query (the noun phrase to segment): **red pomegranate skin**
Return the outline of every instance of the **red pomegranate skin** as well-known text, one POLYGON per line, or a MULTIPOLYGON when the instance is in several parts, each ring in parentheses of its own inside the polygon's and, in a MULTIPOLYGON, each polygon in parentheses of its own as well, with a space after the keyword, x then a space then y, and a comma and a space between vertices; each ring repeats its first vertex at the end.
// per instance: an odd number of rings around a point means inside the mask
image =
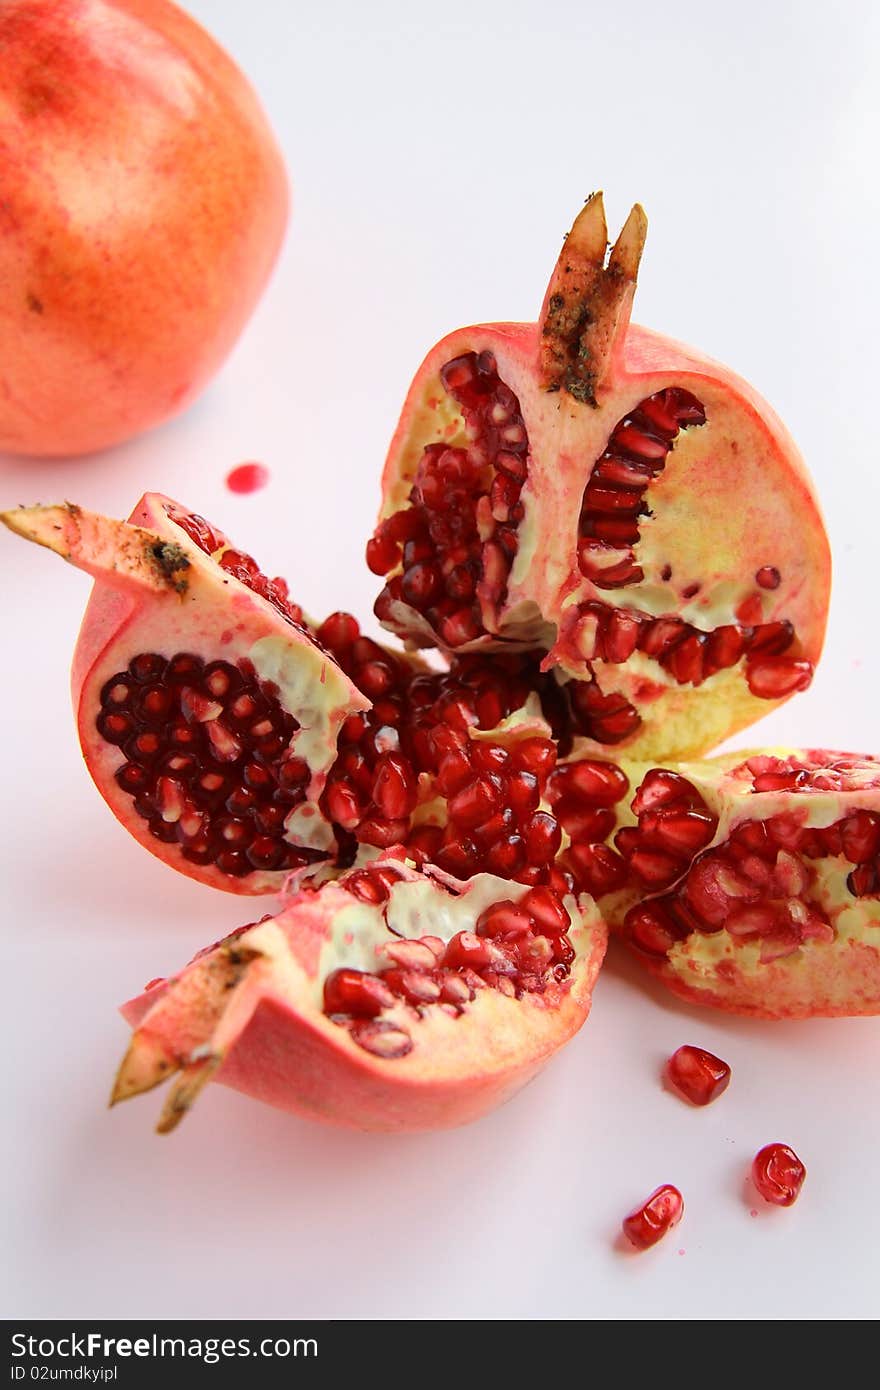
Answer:
POLYGON ((228 355, 259 298, 278 254, 287 221, 288 189, 282 157, 256 95, 231 59, 186 13, 164 0, 3 0, 0 17, 0 451, 40 456, 79 454, 114 445, 178 413, 198 395, 228 355))

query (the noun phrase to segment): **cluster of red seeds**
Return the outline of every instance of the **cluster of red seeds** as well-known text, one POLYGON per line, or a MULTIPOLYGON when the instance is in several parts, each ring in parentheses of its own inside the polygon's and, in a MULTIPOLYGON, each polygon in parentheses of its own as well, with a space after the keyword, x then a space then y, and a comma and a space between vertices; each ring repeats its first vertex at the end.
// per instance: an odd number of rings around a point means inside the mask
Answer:
POLYGON ((828 762, 825 754, 820 754, 817 762, 811 761, 808 753, 805 760, 794 755, 784 758, 763 754, 752 757, 732 772, 732 776, 750 779, 753 792, 798 792, 813 791, 854 792, 880 788, 880 761, 860 755, 837 755, 834 761, 828 762))
POLYGON ((287 620, 302 631, 307 631, 302 609, 290 601, 288 583, 281 576, 270 579, 262 572, 254 559, 245 553, 230 547, 225 535, 199 515, 186 512, 172 505, 166 505, 166 513, 204 553, 215 558, 222 569, 269 602, 287 620))
MULTIPOLYGON (((362 636, 350 615, 334 614, 317 634, 358 686, 375 702, 371 710, 348 717, 339 734, 339 752, 321 801, 327 818, 363 843, 384 847, 403 842, 416 859, 429 860, 462 879, 484 870, 527 883, 554 881, 553 862, 562 842, 558 822, 539 805, 557 757, 553 740, 530 736, 507 748, 495 742, 471 738, 468 731, 493 728, 522 704, 535 685, 545 681, 527 656, 502 656, 490 662, 477 657, 462 657, 449 672, 421 672, 362 636), (419 801, 440 798, 443 804, 440 824, 412 822, 419 801), (427 779, 420 791, 419 776, 427 779)), ((561 877, 557 886, 567 892, 569 883, 561 877)))
POLYGON ((639 406, 615 426, 603 455, 594 465, 584 492, 579 524, 578 560, 582 573, 600 588, 613 589, 640 582, 644 577, 632 550, 639 540, 639 518, 647 514, 645 494, 651 482, 664 470, 668 454, 681 428, 705 424, 705 410, 695 397, 681 388, 668 388, 642 401, 639 406))
POLYGON ((788 657, 780 659, 793 645, 796 632, 787 620, 752 626, 729 624, 706 632, 673 615, 658 618, 634 608, 616 608, 596 600, 580 605, 577 616, 579 653, 613 664, 625 664, 636 651, 657 660, 678 684, 701 685, 706 679, 746 658, 746 679, 752 693, 760 698, 776 699, 808 687, 813 677, 813 663, 788 657), (589 632, 589 644, 585 636, 585 623, 589 632))
POLYGON ((477 595, 478 585, 484 601, 498 605, 504 600, 509 572, 518 547, 517 528, 524 512, 520 496, 528 468, 528 440, 518 401, 512 390, 500 380, 493 354, 469 352, 445 364, 440 374, 445 391, 461 408, 470 442, 466 448, 439 443, 427 445, 419 462, 409 499, 410 506, 382 522, 367 547, 367 562, 372 572, 384 576, 400 567, 401 572, 389 580, 374 606, 380 620, 390 619, 392 603, 400 600, 424 615, 445 646, 456 649, 484 631, 477 595))
MULTIPOLYGON (((493 989, 511 998, 540 993, 566 980, 576 954, 567 933, 572 920, 559 895, 543 885, 530 890, 517 904, 510 899, 494 903, 479 916, 472 931, 459 931, 447 942, 434 935, 412 940, 390 937, 383 950, 391 965, 374 973, 344 967, 332 971, 324 981, 324 1012, 335 1022, 348 1029, 354 1041, 367 1051, 388 1060, 405 1056, 413 1049, 413 1038, 404 1023, 381 1016, 402 1002, 421 1016, 426 1009, 436 1007, 457 1018, 481 989, 493 989)), ((343 883, 352 895, 375 907, 385 903, 399 875, 387 864, 353 871, 343 883)))
POLYGON ((300 725, 279 703, 275 688, 258 680, 250 663, 204 662, 195 655, 180 652, 168 659, 154 653, 142 653, 103 685, 96 727, 106 741, 121 748, 126 760, 115 773, 119 786, 132 797, 136 811, 147 821, 151 835, 167 844, 178 844, 184 857, 197 864, 211 864, 232 877, 242 877, 255 870, 293 870, 315 856, 292 847, 284 838, 285 821, 294 807, 304 800, 310 773, 306 763, 289 752, 290 740, 300 725))

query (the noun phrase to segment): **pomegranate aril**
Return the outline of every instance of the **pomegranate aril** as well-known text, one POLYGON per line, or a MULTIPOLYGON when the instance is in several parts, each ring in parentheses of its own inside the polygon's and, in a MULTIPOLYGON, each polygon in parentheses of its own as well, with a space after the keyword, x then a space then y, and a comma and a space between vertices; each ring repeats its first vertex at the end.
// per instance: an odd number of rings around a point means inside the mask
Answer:
POLYGON ((576 953, 572 944, 569 938, 565 933, 552 940, 553 956, 556 961, 565 966, 570 966, 574 961, 576 957, 576 953))
POLYGON ((875 858, 880 850, 880 815, 863 810, 859 810, 844 818, 839 827, 840 840, 842 852, 851 863, 861 865, 875 858))
POLYGON ((718 1098, 728 1086, 732 1072, 727 1063, 704 1049, 690 1045, 683 1045, 671 1056, 667 1064, 667 1077, 674 1087, 695 1105, 704 1106, 718 1098))
POLYGON ((611 807, 624 797, 629 789, 629 782, 622 770, 613 763, 587 759, 581 759, 558 768, 551 781, 551 797, 562 795, 577 796, 593 807, 611 807))
POLYGON ((275 839, 269 836, 261 835, 254 838, 246 850, 248 861, 254 869, 273 870, 280 868, 284 858, 284 847, 275 839))
POLYGON ((404 1028, 386 1021, 365 1022, 359 1020, 351 1027, 350 1036, 362 1049, 384 1060, 395 1060, 409 1054, 413 1048, 413 1042, 410 1035, 404 1028))
POLYGON ((708 845, 713 838, 718 824, 717 817, 705 811, 695 810, 677 810, 673 808, 646 813, 639 821, 639 834, 644 842, 667 851, 674 856, 691 856, 708 845))
POLYGON ((745 649, 745 642, 741 629, 735 625, 723 625, 707 635, 703 664, 706 677, 721 670, 728 669, 736 664, 742 656, 745 649))
POLYGON ((567 861, 574 874, 578 887, 589 892, 595 899, 622 888, 628 880, 628 871, 625 863, 610 847, 602 843, 578 843, 571 846, 567 853, 567 861))
POLYGON ((507 940, 514 940, 523 936, 532 929, 533 923, 529 912, 508 899, 494 904, 485 910, 476 921, 475 931, 478 935, 507 940))
POLYGON ((140 683, 150 683, 159 682, 165 673, 167 665, 166 659, 154 653, 144 653, 136 655, 129 663, 128 672, 140 683))
POLYGON ((777 699, 807 688, 812 681, 813 667, 810 662, 778 659, 749 663, 747 667, 747 680, 751 693, 762 699, 777 699))
POLYGON ((786 621, 757 625, 752 631, 748 642, 750 653, 760 652, 765 655, 779 655, 790 647, 794 639, 794 629, 792 624, 786 621))
POLYGON ((847 877, 847 889, 856 897, 875 896, 878 892, 878 874, 876 864, 866 864, 859 864, 847 877))
POLYGON ((474 991, 468 984, 462 975, 447 973, 442 977, 441 988, 441 998, 446 1002, 462 1008, 474 998, 474 991))
POLYGON ((642 1251, 654 1246, 682 1219, 684 1204, 680 1191, 670 1184, 664 1184, 656 1189, 643 1204, 635 1209, 623 1220, 622 1227, 625 1236, 636 1249, 642 1251))
POLYGON ((774 590, 778 588, 781 581, 781 576, 779 571, 776 567, 767 565, 760 568, 755 575, 755 581, 761 587, 768 590, 774 590))
POLYGON ((632 802, 632 810, 639 817, 646 811, 681 803, 705 805, 694 788, 682 775, 666 770, 654 768, 645 775, 632 802))
POLYGON ((381 978, 395 994, 403 998, 409 1003, 415 1005, 429 1005, 437 1002, 441 996, 441 988, 440 983, 422 970, 392 967, 383 971, 381 978))
POLYGON ((114 745, 120 746, 129 738, 135 727, 134 719, 128 714, 115 710, 109 713, 102 712, 97 718, 97 728, 102 737, 108 742, 114 745))
POLYGON ((455 968, 466 967, 478 971, 488 967, 495 957, 491 943, 472 932, 464 931, 454 935, 449 941, 444 962, 447 966, 455 968))
POLYGON ((613 810, 596 808, 586 805, 582 802, 565 798, 554 805, 554 812, 558 820, 573 841, 584 842, 597 842, 606 839, 614 827, 617 819, 613 810))
POLYGON ((510 752, 510 762, 513 767, 521 768, 534 774, 542 785, 555 766, 557 754, 555 746, 550 740, 541 738, 527 738, 515 746, 510 752))
POLYGON ((516 878, 520 876, 526 862, 526 855, 523 840, 519 835, 513 834, 492 843, 486 855, 486 871, 503 878, 516 878))
POLYGON ((477 779, 467 785, 450 800, 447 810, 450 820, 466 829, 472 829, 494 812, 498 806, 501 794, 486 776, 477 779))
POLYGON ((678 941, 684 939, 687 933, 659 901, 637 905, 627 913, 624 924, 626 933, 633 944, 647 954, 664 958, 678 941))
POLYGON ((324 1009, 327 1014, 346 1013, 363 1017, 374 1017, 394 1004, 394 995, 386 982, 377 975, 345 967, 332 971, 325 980, 323 990, 324 1009))
POLYGON ((534 920, 536 930, 545 936, 554 937, 566 934, 571 924, 570 914, 555 891, 545 886, 532 887, 519 904, 520 908, 534 920))
POLYGON ((522 837, 526 858, 529 864, 539 866, 551 863, 561 846, 561 829, 555 818, 547 812, 537 810, 522 825, 522 837))
POLYGON ((806 1167, 789 1146, 776 1142, 763 1147, 756 1155, 753 1161, 751 1172, 753 1182, 760 1196, 770 1204, 789 1207, 797 1200, 806 1176, 806 1167))
MULTIPOLYGON (((438 957, 428 944, 417 940, 393 940, 383 944, 383 952, 395 965, 403 969, 424 974, 434 970, 438 963, 438 957)), ((442 949, 445 954, 445 944, 441 942, 442 949)))
POLYGON ((394 845, 400 844, 404 841, 408 828, 408 820, 386 820, 377 816, 367 816, 357 825, 356 834, 359 842, 381 848, 388 848, 394 845))

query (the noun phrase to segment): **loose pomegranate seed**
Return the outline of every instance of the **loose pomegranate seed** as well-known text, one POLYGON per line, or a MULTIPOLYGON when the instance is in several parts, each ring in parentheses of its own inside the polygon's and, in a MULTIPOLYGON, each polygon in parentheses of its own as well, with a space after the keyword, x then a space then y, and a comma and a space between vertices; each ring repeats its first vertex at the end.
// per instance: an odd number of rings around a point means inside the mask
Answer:
POLYGON ((637 1250, 645 1250, 656 1244, 681 1220, 684 1210, 684 1203, 680 1190, 669 1184, 664 1184, 656 1189, 643 1204, 635 1209, 623 1220, 622 1227, 625 1236, 637 1250))
POLYGON ((704 1106, 718 1098, 729 1085, 731 1070, 727 1063, 704 1049, 690 1045, 683 1045, 677 1049, 667 1063, 667 1075, 673 1086, 695 1105, 704 1106))
POLYGON ((266 486, 270 478, 269 470, 263 465, 253 462, 241 464, 232 469, 226 476, 226 484, 230 491, 239 494, 250 494, 261 489, 266 486))
POLYGON ((789 1146, 776 1142, 766 1146, 759 1151, 753 1160, 751 1173, 755 1187, 763 1199, 771 1204, 788 1207, 797 1200, 806 1176, 806 1167, 789 1146))

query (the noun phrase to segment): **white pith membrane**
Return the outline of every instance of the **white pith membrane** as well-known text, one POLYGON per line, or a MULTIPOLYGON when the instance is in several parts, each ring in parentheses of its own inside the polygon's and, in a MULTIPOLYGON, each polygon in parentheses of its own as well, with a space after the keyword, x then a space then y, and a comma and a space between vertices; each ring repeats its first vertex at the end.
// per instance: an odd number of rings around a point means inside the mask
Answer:
MULTIPOLYGON (((394 1086, 467 1086, 522 1084, 587 1018, 590 991, 603 956, 607 932, 593 902, 566 897, 572 962, 563 971, 548 964, 541 989, 500 988, 501 977, 481 984, 470 967, 426 966, 463 933, 472 933, 486 909, 505 903, 521 904, 529 889, 482 873, 462 885, 442 874, 423 874, 398 857, 384 856, 338 880, 296 893, 279 915, 244 928, 197 956, 177 977, 154 982, 127 1013, 137 1026, 114 1088, 113 1101, 129 1098, 179 1072, 160 1119, 160 1132, 173 1128, 211 1077, 254 1091, 235 1074, 236 1061, 249 1052, 248 1030, 261 1005, 281 1006, 281 1031, 293 1039, 300 1030, 332 1053, 343 1081, 347 1073, 373 1073, 394 1086), (329 1015, 324 989, 338 971, 365 972, 368 979, 400 969, 419 979, 457 978, 456 1001, 410 1002, 405 994, 373 1014, 329 1015), (376 904, 356 895, 374 891, 379 872, 384 878, 387 896, 376 904)), ((261 1097, 291 1110, 311 1109, 299 1092, 308 1078, 293 1073, 280 1078, 280 1087, 261 1097)), ((469 938, 491 946, 488 936, 469 938)))
MULTIPOLYGON (((612 929, 631 937, 626 915, 637 905, 663 904, 676 897, 700 863, 717 864, 716 851, 724 851, 752 825, 771 825, 771 841, 777 848, 776 866, 764 885, 738 900, 737 878, 749 881, 752 869, 734 864, 731 877, 722 868, 720 880, 730 892, 730 917, 735 927, 694 929, 663 951, 659 937, 656 952, 632 946, 643 960, 668 983, 698 1000, 757 1014, 803 1016, 815 1013, 880 1013, 880 887, 858 896, 847 883, 858 864, 844 855, 797 848, 802 831, 826 831, 859 814, 862 841, 880 843, 880 760, 864 755, 793 749, 764 749, 693 763, 668 764, 666 770, 680 775, 697 792, 718 824, 706 847, 689 856, 673 882, 659 890, 629 885, 601 899, 602 912, 612 929), (790 930, 748 932, 748 911, 754 906, 758 915, 770 906, 788 913, 790 930), (789 789, 755 790, 754 780, 801 773, 801 783, 789 789), (794 838, 787 849, 782 842, 789 827, 794 838), (853 958, 851 948, 864 952, 853 958)), ((630 804, 651 768, 649 764, 622 763, 632 790, 616 807, 619 827, 639 824, 630 804)))

